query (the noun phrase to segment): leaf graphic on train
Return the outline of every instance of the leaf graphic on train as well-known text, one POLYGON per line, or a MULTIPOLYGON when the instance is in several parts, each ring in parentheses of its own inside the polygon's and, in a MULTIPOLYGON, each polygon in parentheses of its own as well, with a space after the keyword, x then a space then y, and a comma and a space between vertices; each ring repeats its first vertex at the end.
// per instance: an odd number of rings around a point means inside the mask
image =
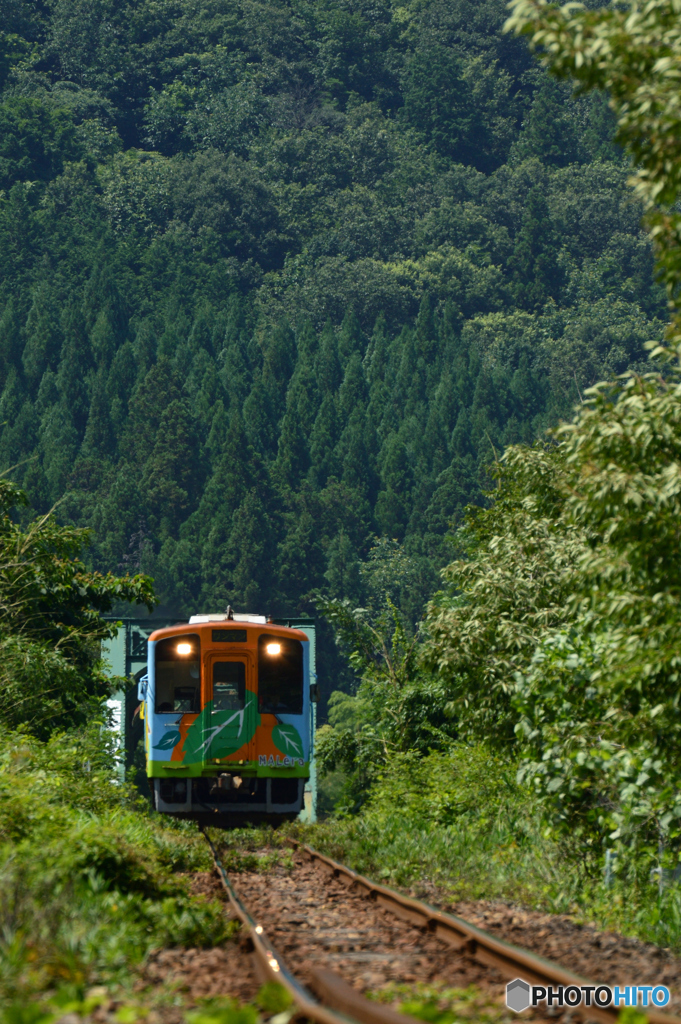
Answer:
POLYGON ((245 708, 238 710, 228 710, 213 712, 213 702, 208 702, 197 719, 193 722, 188 731, 184 747, 186 764, 225 756, 238 749, 252 738, 259 720, 256 710, 254 693, 247 690, 245 708))
POLYGON ((273 741, 277 747, 283 754, 300 758, 304 756, 303 744, 299 734, 294 726, 288 723, 284 723, 274 727, 272 731, 272 737, 273 741))
POLYGON ((174 747, 181 737, 181 736, 179 731, 171 731, 163 736, 163 737, 159 743, 155 745, 153 749, 162 750, 166 750, 174 747))
POLYGON ((207 721, 210 721, 210 716, 212 705, 210 701, 202 710, 199 715, 190 725, 185 738, 184 749, 184 759, 185 763, 193 763, 203 758, 198 749, 202 746, 204 735, 204 729, 207 721))

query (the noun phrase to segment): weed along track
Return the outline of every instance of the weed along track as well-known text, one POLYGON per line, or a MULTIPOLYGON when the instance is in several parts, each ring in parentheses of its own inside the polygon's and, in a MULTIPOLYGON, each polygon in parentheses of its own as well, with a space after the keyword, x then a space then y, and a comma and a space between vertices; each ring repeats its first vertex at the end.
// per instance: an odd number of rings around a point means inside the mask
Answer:
MULTIPOLYGON (((506 981, 519 977, 534 985, 584 985, 586 980, 527 950, 510 945, 474 925, 363 878, 350 869, 306 847, 294 845, 292 871, 279 866, 265 872, 250 869, 228 877, 211 842, 217 868, 234 909, 251 938, 257 971, 263 980, 282 981, 305 1016, 322 1024, 338 1024, 338 1013, 369 1024, 406 1024, 410 998, 404 994, 422 989, 436 1002, 439 994, 459 994, 458 1016, 501 1022, 526 1019, 570 1022, 576 1018, 613 1023, 621 1012, 613 1007, 529 1009, 519 1018, 505 1006, 506 981)), ((681 1018, 652 1009, 647 1013, 650 1024, 681 1024, 681 1018)))

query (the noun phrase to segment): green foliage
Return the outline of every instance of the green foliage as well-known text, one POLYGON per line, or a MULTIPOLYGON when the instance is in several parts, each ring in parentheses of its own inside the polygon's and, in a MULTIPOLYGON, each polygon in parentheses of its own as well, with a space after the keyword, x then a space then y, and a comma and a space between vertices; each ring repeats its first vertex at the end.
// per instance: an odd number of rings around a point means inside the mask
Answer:
POLYGON ((0 187, 8 189, 17 181, 51 180, 62 172, 65 162, 74 160, 83 155, 83 149, 79 146, 73 121, 68 111, 56 109, 53 105, 33 98, 19 96, 7 99, 0 109, 0 187))
POLYGON ((154 599, 149 579, 141 575, 121 577, 89 571, 79 557, 88 539, 88 531, 57 524, 51 513, 29 523, 24 530, 12 517, 15 508, 27 505, 26 495, 6 480, 0 480, 0 649, 2 653, 0 718, 8 728, 22 727, 45 738, 55 729, 85 723, 110 691, 111 684, 101 669, 100 642, 113 634, 115 626, 101 618, 101 612, 110 612, 115 602, 134 601, 152 607, 154 599))
MULTIPOLYGON (((543 0, 514 0, 507 28, 530 35, 532 47, 542 48, 544 62, 562 77, 573 77, 583 90, 596 87, 606 90, 617 119, 617 141, 631 153, 636 166, 634 188, 648 210, 648 220, 656 245, 659 265, 672 305, 676 309, 681 271, 681 248, 679 244, 681 216, 675 208, 681 188, 678 153, 677 115, 679 92, 675 69, 681 47, 677 0, 654 0, 643 5, 628 4, 585 10, 572 4, 559 8, 543 0)), ((669 337, 678 345, 677 322, 669 337)))
POLYGON ((88 717, 107 692, 94 653, 111 600, 151 598, 143 573, 153 574, 161 598, 180 612, 206 605, 289 613, 321 607, 341 643, 322 634, 326 695, 336 687, 319 747, 325 768, 346 773, 345 808, 356 807, 394 758, 443 756, 454 738, 494 743, 502 759, 514 748, 555 829, 585 841, 595 864, 605 841, 643 849, 648 862, 660 838, 676 851, 677 502, 676 375, 645 375, 644 350, 659 345, 667 313, 638 216, 647 207, 671 299, 677 289, 676 7, 656 0, 642 8, 555 9, 537 0, 517 0, 510 26, 528 32, 554 70, 610 95, 573 97, 534 63, 524 41, 504 32, 502 0, 365 5, 346 11, 325 3, 196 4, 58 0, 54 5, 14 5, 0 45, 0 176, 0 460, 26 488, 40 516, 58 501, 63 528, 44 520, 5 511, 7 571, 0 560, 0 623, 5 721, 44 734, 88 717), (582 408, 574 424, 547 446, 534 443, 547 427, 571 416, 576 401, 582 408), (628 192, 625 148, 637 163, 638 206, 628 192), (416 625, 446 563, 444 583, 420 632, 416 625), (85 525, 95 530, 88 569, 79 562, 85 525))
POLYGON ((93 985, 127 981, 131 971, 153 945, 212 945, 226 939, 229 930, 221 906, 188 895, 186 883, 175 873, 208 869, 207 850, 194 830, 158 822, 141 812, 133 792, 117 781, 113 737, 96 724, 78 732, 53 736, 47 743, 21 734, 5 734, 0 753, 0 911, 2 938, 0 993, 4 1005, 23 1000, 29 1005, 40 992, 70 985, 75 998, 82 999, 84 990, 93 985))
MULTIPOLYGON (((448 687, 460 735, 488 739, 500 750, 516 750, 520 758, 520 778, 533 785, 552 829, 559 832, 573 852, 595 867, 606 845, 617 845, 619 871, 641 882, 653 864, 677 863, 679 844, 677 719, 678 685, 679 579, 675 556, 678 491, 679 351, 662 348, 652 340, 646 346, 668 363, 664 374, 627 372, 585 391, 577 416, 555 433, 554 447, 508 447, 495 471, 499 486, 490 509, 471 509, 458 538, 465 556, 444 570, 445 589, 431 602, 425 628, 424 662, 448 687)), ((606 87, 618 122, 617 138, 637 162, 636 188, 645 202, 673 308, 679 277, 674 205, 680 184, 669 160, 670 114, 679 96, 672 69, 678 42, 672 4, 652 2, 641 9, 552 7, 540 0, 516 0, 507 27, 529 34, 548 65, 561 77, 573 76, 584 89, 606 87)), ((519 269, 517 301, 530 309, 560 288, 561 260, 545 262, 551 238, 541 195, 535 192, 516 240, 512 264, 519 269)), ((535 98, 532 117, 514 151, 518 157, 534 133, 533 118, 545 118, 553 90, 545 85, 535 98)), ((518 393, 533 394, 519 378, 518 393)), ((480 401, 489 403, 490 379, 480 401)))
MULTIPOLYGON (((426 693, 435 678, 446 696, 442 709, 461 739, 485 743, 518 775, 502 794, 478 791, 474 777, 465 781, 477 802, 447 800, 448 784, 438 774, 444 759, 454 755, 475 766, 470 747, 419 756, 416 744, 405 767, 395 751, 367 752, 373 787, 360 819, 321 833, 322 841, 380 876, 412 883, 421 864, 428 864, 428 880, 441 873, 478 878, 470 850, 492 837, 480 889, 568 907, 653 940, 678 946, 679 892, 663 885, 678 864, 680 836, 678 719, 679 681, 679 575, 676 556, 679 513, 679 357, 677 317, 668 333, 669 349, 651 334, 646 347, 665 364, 663 373, 624 371, 632 321, 621 332, 612 318, 599 343, 612 369, 609 382, 578 390, 580 406, 572 422, 555 431, 550 444, 508 446, 490 474, 498 482, 487 507, 470 507, 454 539, 462 555, 443 571, 445 586, 430 604, 417 649, 410 651, 409 684, 426 693), (504 846, 505 815, 521 805, 536 829, 525 830, 526 847, 518 854, 504 846), (615 881, 609 889, 598 879, 606 848, 616 851, 615 881), (549 877, 560 841, 560 883, 549 877), (543 894, 526 887, 534 871, 543 881, 543 894), (501 805, 504 809, 492 823, 484 813, 501 805), (540 848, 546 860, 539 869, 531 865, 540 848), (477 813, 486 831, 479 839, 477 813)), ((648 210, 662 274, 676 312, 679 274, 676 141, 678 18, 676 3, 557 8, 539 0, 516 0, 508 26, 527 33, 558 76, 572 75, 585 88, 606 87, 618 124, 617 139, 636 161, 636 187, 648 210)), ((525 421, 540 392, 537 351, 543 350, 548 370, 558 349, 536 332, 535 310, 543 309, 542 326, 550 323, 549 300, 560 307, 566 290, 586 303, 595 277, 609 273, 606 254, 577 265, 552 227, 545 192, 529 191, 506 263, 517 309, 468 318, 460 334, 489 339, 477 349, 502 359, 506 340, 533 331, 534 361, 518 359, 511 387, 500 380, 494 358, 479 365, 471 404, 455 449, 459 467, 470 454, 470 426, 482 412, 491 423, 509 392, 523 408, 525 421)), ((544 165, 564 166, 570 177, 585 137, 570 129, 569 108, 565 109, 559 147, 549 128, 560 90, 544 83, 533 98, 531 114, 510 152, 510 161, 540 157, 544 165)), ((337 696, 332 703, 333 731, 349 748, 380 716, 360 687, 357 698, 337 696)), ((328 608, 368 679, 372 670, 371 643, 380 650, 359 613, 346 606, 328 608)), ((582 320, 564 334, 565 352, 587 350, 595 336, 582 320)), ((394 442, 390 454, 398 495, 414 486, 394 442)), ((385 516, 399 523, 400 506, 385 499, 385 516)), ((531 440, 531 436, 505 432, 504 441, 531 440)), ((626 287, 636 287, 632 262, 626 287)), ((598 103, 592 103, 589 116, 598 119, 598 103)), ((600 305, 596 319, 612 313, 600 305)))
POLYGON ((368 816, 390 817, 398 807, 412 825, 425 830, 429 823, 437 827, 454 827, 463 819, 470 829, 481 835, 488 829, 496 827, 498 814, 527 813, 527 806, 523 806, 523 792, 515 785, 514 763, 493 755, 483 747, 470 747, 452 744, 446 752, 419 756, 419 752, 412 750, 391 757, 379 777, 379 783, 371 795, 366 812, 368 816))
POLYGON ((459 537, 469 555, 445 569, 446 588, 430 604, 423 656, 448 691, 460 734, 489 741, 499 749, 517 749, 521 775, 541 797, 549 820, 579 857, 589 853, 597 864, 606 844, 618 844, 622 871, 645 871, 658 860, 660 843, 672 861, 677 855, 679 836, 677 714, 678 688, 679 576, 674 555, 678 502, 679 371, 670 368, 666 377, 628 374, 589 391, 576 420, 560 429, 558 446, 508 447, 497 471, 499 486, 490 509, 472 509, 459 537))
MULTIPOLYGON (((652 255, 626 191, 627 172, 601 104, 572 99, 535 65, 524 41, 503 34, 503 0, 359 4, 347 11, 326 2, 229 5, 218 0, 200 11, 188 0, 160 7, 151 0, 102 0, 90 5, 61 0, 53 5, 9 5, 0 50, 0 468, 10 466, 40 515, 59 501, 59 521, 94 530, 89 565, 102 571, 152 574, 161 600, 180 614, 211 606, 287 614, 312 610, 312 593, 322 588, 356 606, 366 602, 358 566, 367 560, 376 536, 398 541, 417 568, 397 602, 406 620, 415 624, 451 552, 446 533, 489 486, 488 464, 506 444, 532 441, 547 426, 568 415, 586 387, 641 362, 646 342, 660 338, 666 308, 651 273, 652 255)), ((327 634, 320 636, 324 694, 352 683, 327 634)))
POLYGON ((188 1024, 259 1024, 260 1018, 259 1010, 269 1016, 285 1013, 291 1005, 292 999, 288 992, 282 985, 275 983, 267 983, 261 987, 256 998, 256 1005, 250 1004, 242 1005, 235 1000, 223 997, 202 1000, 198 1009, 187 1012, 186 1017, 188 1024))
POLYGON ((568 602, 579 578, 579 560, 585 548, 585 532, 567 520, 558 480, 565 457, 559 448, 539 444, 532 448, 509 447, 497 468, 498 486, 490 509, 472 509, 458 538, 468 556, 451 563, 442 574, 447 586, 432 600, 426 623, 427 637, 424 656, 431 669, 448 680, 451 712, 458 716, 460 730, 478 741, 490 736, 499 747, 513 743, 516 712, 512 702, 514 674, 529 662, 539 637, 573 618, 568 602))
POLYGON ((370 998, 387 1003, 399 1003, 400 1012, 432 1024, 454 1024, 458 1021, 477 1020, 492 1024, 500 1019, 503 1013, 502 1008, 495 1004, 488 994, 475 984, 464 988, 443 989, 439 986, 422 982, 412 983, 391 982, 370 994, 370 998))
POLYGON ((309 826, 293 826, 298 837, 371 878, 404 887, 432 901, 434 888, 442 904, 469 899, 500 899, 554 913, 569 914, 579 922, 595 922, 603 929, 634 936, 674 950, 681 948, 680 914, 681 895, 677 886, 659 886, 657 876, 648 877, 649 860, 639 871, 622 872, 621 863, 610 886, 600 873, 594 877, 588 857, 574 857, 564 835, 547 835, 542 805, 524 783, 516 781, 516 759, 491 752, 487 746, 458 743, 443 751, 420 757, 413 753, 394 756, 384 768, 360 814, 309 826))
POLYGON ((409 122, 424 133, 438 153, 450 157, 459 163, 470 164, 483 171, 490 171, 504 163, 516 125, 519 105, 516 97, 510 96, 513 85, 512 77, 480 56, 465 58, 449 47, 435 45, 418 47, 408 65, 404 113, 409 122))
POLYGON ((679 514, 677 503, 679 393, 678 372, 673 371, 666 381, 655 375, 622 377, 616 384, 597 388, 576 421, 561 430, 565 460, 563 487, 569 521, 579 525, 586 539, 571 599, 573 633, 549 632, 539 640, 530 666, 518 676, 519 704, 524 718, 519 725, 530 763, 525 770, 556 804, 564 803, 559 815, 571 831, 579 820, 588 831, 648 847, 647 856, 655 859, 658 839, 677 850, 680 812, 676 797, 678 756, 676 718, 678 683, 679 575, 674 556, 673 524, 679 514))
POLYGON ((355 607, 348 598, 328 598, 317 594, 317 606, 334 628, 336 639, 359 680, 353 694, 335 690, 329 697, 328 722, 317 731, 317 758, 321 776, 340 770, 347 776, 341 804, 345 810, 356 809, 384 764, 396 753, 414 751, 420 754, 447 744, 452 737, 452 727, 446 712, 447 691, 437 679, 417 677, 418 636, 410 625, 409 619, 396 603, 409 607, 404 595, 419 586, 419 564, 396 543, 381 539, 373 546, 366 562, 359 567, 359 585, 367 599, 367 607, 355 607))
MULTIPOLYGON (((420 889, 433 883, 444 886, 452 898, 519 898, 532 905, 551 894, 560 856, 554 844, 541 836, 541 819, 530 792, 516 783, 514 762, 479 746, 454 743, 446 751, 420 756, 415 752, 394 754, 387 760, 360 814, 316 826, 307 840, 360 871, 393 884, 420 889)), ((553 892, 566 910, 571 897, 553 892)))
POLYGON ((240 1006, 237 1002, 223 999, 216 999, 208 1002, 200 1010, 188 1012, 187 1017, 189 1024, 257 1024, 258 1018, 257 1008, 250 1006, 240 1006))
POLYGON ((282 985, 271 982, 266 984, 260 989, 257 999, 259 1006, 266 1012, 272 1014, 282 1013, 292 1006, 293 1000, 289 992, 282 985))
MULTIPOLYGON (((571 514, 589 534, 591 552, 585 561, 586 589, 580 611, 601 621, 610 633, 611 654, 607 654, 603 670, 609 677, 613 692, 627 702, 635 689, 642 704, 647 704, 654 719, 660 712, 657 704, 673 700, 677 688, 678 654, 676 649, 680 572, 676 556, 674 525, 679 513, 679 456, 681 452, 681 384, 677 369, 664 380, 654 373, 640 378, 627 374, 613 385, 600 385, 576 422, 563 429, 571 489, 568 501, 571 514)), ((635 729, 647 735, 670 732, 670 742, 675 731, 671 720, 645 726, 646 714, 632 706, 637 718, 635 729)))

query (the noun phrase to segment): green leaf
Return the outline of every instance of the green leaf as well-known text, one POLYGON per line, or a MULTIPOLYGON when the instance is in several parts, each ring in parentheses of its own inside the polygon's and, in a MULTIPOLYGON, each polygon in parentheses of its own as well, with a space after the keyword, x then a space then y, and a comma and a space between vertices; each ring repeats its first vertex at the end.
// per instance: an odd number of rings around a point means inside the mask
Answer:
POLYGON ((293 725, 289 723, 283 723, 274 727, 272 731, 272 737, 273 741, 279 750, 285 755, 300 758, 304 757, 304 750, 301 738, 293 725))
POLYGON ((166 750, 174 747, 181 739, 181 735, 179 731, 170 731, 164 735, 159 743, 155 745, 153 749, 166 750))

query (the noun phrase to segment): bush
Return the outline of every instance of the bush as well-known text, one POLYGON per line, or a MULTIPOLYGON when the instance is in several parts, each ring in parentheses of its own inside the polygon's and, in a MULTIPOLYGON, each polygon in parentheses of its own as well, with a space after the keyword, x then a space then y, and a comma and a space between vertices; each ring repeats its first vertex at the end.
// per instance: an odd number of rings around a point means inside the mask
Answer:
POLYGON ((677 950, 681 949, 681 892, 677 886, 659 886, 657 875, 627 871, 625 859, 617 860, 611 885, 589 859, 577 859, 563 836, 546 827, 544 800, 517 779, 518 762, 490 752, 486 747, 455 743, 449 751, 432 753, 422 758, 413 753, 393 756, 372 789, 361 814, 329 820, 310 827, 293 826, 293 831, 306 842, 373 878, 443 903, 464 899, 503 899, 555 913, 568 913, 581 920, 677 950))
POLYGON ((209 851, 194 828, 167 822, 143 809, 131 788, 118 784, 111 734, 94 724, 78 735, 64 734, 45 743, 22 734, 4 736, 0 747, 0 1000, 26 999, 66 983, 82 990, 89 985, 127 981, 132 970, 153 946, 210 946, 223 942, 231 931, 221 904, 191 896, 181 872, 210 869, 209 851))
MULTIPOLYGON (((553 892, 560 859, 558 848, 543 837, 539 814, 531 793, 515 782, 516 766, 512 761, 490 753, 485 747, 460 744, 445 752, 433 752, 423 758, 412 752, 392 756, 372 790, 360 815, 320 823, 307 833, 312 844, 376 878, 427 893, 437 881, 451 898, 515 898, 534 905, 544 902, 547 892, 553 892)), ((572 894, 557 900, 556 909, 567 910, 572 898, 572 894)))

